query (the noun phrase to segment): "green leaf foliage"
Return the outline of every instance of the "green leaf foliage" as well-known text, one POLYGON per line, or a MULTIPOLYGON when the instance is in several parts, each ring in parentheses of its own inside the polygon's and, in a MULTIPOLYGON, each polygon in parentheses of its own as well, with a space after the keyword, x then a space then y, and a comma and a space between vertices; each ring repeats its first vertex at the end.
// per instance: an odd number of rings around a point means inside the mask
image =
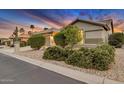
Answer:
POLYGON ((28 40, 28 42, 31 47, 32 48, 38 50, 44 45, 45 45, 45 37, 41 34, 35 34, 37 35, 32 35, 28 40))
POLYGON ((64 47, 68 44, 65 42, 65 37, 63 32, 61 32, 57 33, 54 37, 54 40, 57 46, 58 45, 62 47, 64 47))
POLYGON ((122 33, 114 33, 110 35, 109 38, 109 44, 116 47, 117 48, 121 48, 124 43, 124 34, 122 33))
POLYGON ((73 45, 81 41, 83 37, 81 33, 81 30, 76 26, 70 25, 68 26, 63 29, 62 28, 62 32, 63 32, 65 37, 65 41, 67 44, 72 46, 73 48, 73 45))
POLYGON ((55 46, 53 47, 48 47, 45 51, 43 55, 43 59, 49 59, 54 60, 63 61, 64 59, 64 55, 63 57, 64 50, 60 47, 55 46))

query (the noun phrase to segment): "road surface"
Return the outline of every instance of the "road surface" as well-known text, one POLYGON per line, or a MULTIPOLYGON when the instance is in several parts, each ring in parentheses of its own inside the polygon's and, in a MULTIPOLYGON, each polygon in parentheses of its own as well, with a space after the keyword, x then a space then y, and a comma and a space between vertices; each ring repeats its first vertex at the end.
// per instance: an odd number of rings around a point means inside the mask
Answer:
POLYGON ((48 70, 31 64, 20 60, 0 53, 0 84, 81 84, 85 82, 81 82, 70 78, 56 73, 48 70))

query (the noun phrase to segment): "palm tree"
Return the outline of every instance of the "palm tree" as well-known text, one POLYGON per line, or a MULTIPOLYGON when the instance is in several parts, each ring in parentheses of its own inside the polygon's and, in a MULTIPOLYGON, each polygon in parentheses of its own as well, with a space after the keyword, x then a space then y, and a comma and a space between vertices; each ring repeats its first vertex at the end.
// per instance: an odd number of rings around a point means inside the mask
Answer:
POLYGON ((19 32, 22 33, 26 32, 25 31, 24 28, 20 28, 19 32))
POLYGON ((35 27, 34 25, 30 25, 31 30, 32 28, 32 33, 35 27))
POLYGON ((31 36, 32 34, 32 32, 30 31, 28 31, 28 35, 31 36))
POLYGON ((44 30, 48 30, 49 29, 45 27, 44 30))
POLYGON ((18 41, 19 40, 18 33, 19 31, 17 26, 15 30, 13 33, 13 34, 15 41, 18 41))

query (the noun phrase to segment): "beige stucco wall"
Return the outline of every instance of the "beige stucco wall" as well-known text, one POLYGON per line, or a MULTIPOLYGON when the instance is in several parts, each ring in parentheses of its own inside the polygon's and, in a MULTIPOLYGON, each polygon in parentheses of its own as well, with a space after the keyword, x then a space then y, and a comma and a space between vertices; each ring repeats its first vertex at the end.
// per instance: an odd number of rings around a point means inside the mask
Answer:
POLYGON ((89 43, 94 44, 96 44, 104 42, 107 42, 106 38, 107 40, 108 37, 108 32, 105 31, 103 27, 94 25, 92 24, 85 23, 79 22, 78 22, 73 25, 75 25, 82 29, 83 29, 84 33, 84 43, 87 44, 85 43, 91 44, 89 43), (96 31, 91 31, 93 30, 98 30, 96 31))
POLYGON ((103 38, 103 31, 85 31, 85 37, 88 38, 103 38))
POLYGON ((105 42, 105 36, 103 32, 105 31, 102 30, 100 31, 85 31, 85 44, 99 44, 105 42))

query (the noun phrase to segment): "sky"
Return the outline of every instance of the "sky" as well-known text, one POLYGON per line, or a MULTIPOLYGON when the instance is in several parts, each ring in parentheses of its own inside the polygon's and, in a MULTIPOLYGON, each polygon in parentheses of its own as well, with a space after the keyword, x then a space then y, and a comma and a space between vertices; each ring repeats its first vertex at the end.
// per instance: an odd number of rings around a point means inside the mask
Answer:
POLYGON ((0 37, 9 37, 11 35, 17 25, 19 28, 23 27, 26 31, 30 31, 30 25, 35 25, 35 27, 39 30, 45 28, 43 27, 57 28, 57 29, 61 28, 66 25, 67 25, 73 21, 78 18, 81 19, 96 21, 99 21, 109 19, 113 19, 114 25, 114 30, 117 31, 115 32, 124 30, 124 10, 122 9, 116 9, 118 10, 110 9, 76 9, 42 9, 35 9, 30 10, 24 9, 25 10, 20 9, 14 10, 8 9, 10 10, 0 9, 0 37))

